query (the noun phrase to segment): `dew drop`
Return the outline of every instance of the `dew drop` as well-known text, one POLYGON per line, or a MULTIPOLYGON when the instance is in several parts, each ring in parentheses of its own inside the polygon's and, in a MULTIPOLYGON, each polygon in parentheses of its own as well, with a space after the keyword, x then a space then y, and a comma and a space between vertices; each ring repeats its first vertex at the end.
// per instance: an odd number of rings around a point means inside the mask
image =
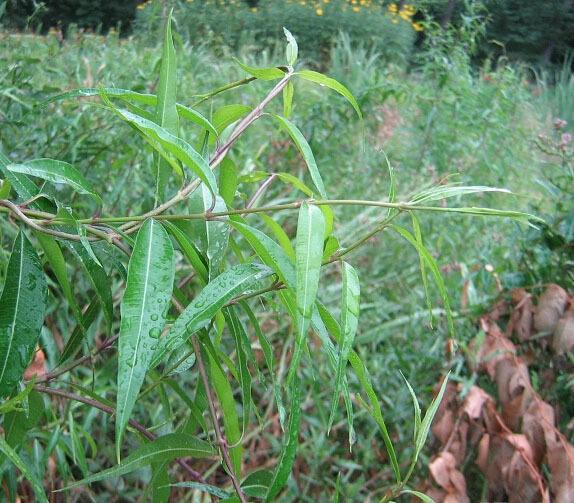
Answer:
POLYGON ((149 332, 149 336, 152 338, 157 339, 159 338, 161 334, 161 330, 158 328, 152 328, 149 332))

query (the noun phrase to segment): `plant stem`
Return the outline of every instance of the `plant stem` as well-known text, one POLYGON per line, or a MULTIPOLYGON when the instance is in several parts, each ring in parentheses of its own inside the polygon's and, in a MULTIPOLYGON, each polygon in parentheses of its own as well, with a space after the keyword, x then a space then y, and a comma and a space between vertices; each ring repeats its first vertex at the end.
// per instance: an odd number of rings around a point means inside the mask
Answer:
MULTIPOLYGON (((115 415, 116 413, 115 409, 97 400, 79 395, 63 390, 51 388, 41 385, 33 386, 35 391, 53 396, 61 397, 70 400, 77 401, 98 409, 110 415, 115 415)), ((129 425, 139 432, 149 440, 152 441, 158 437, 148 430, 140 423, 132 419, 129 420, 129 425)), ((206 483, 206 480, 201 475, 182 459, 178 459, 177 462, 181 466, 187 471, 194 480, 202 483, 206 483)))
POLYGON ((211 391, 210 385, 198 340, 195 335, 191 335, 191 340, 194 350, 207 397, 210 413, 214 427, 215 435, 223 458, 237 495, 242 503, 247 503, 247 501, 233 468, 228 449, 227 442, 221 431, 215 407, 216 401, 211 391))

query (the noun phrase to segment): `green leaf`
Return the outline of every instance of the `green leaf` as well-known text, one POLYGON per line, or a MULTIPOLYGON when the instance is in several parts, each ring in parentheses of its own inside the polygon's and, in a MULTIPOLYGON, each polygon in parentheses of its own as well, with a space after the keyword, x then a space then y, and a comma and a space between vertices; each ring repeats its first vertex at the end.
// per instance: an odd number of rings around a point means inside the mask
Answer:
POLYGON ((329 88, 337 92, 346 98, 355 110, 360 119, 362 119, 362 114, 359 106, 356 100, 350 91, 345 86, 334 79, 317 72, 309 70, 302 70, 294 73, 304 79, 329 88))
MULTIPOLYGON (((337 370, 335 381, 335 386, 330 415, 328 423, 328 431, 330 431, 337 408, 345 371, 347 365, 349 354, 352 348, 358 324, 358 319, 360 307, 360 285, 356 270, 349 264, 343 261, 342 266, 342 279, 343 277, 341 304, 341 321, 340 325, 342 330, 337 370)), ((349 429, 351 430, 352 421, 349 417, 349 429)))
POLYGON ((272 274, 271 270, 261 265, 245 263, 236 265, 225 271, 209 283, 193 300, 176 320, 167 336, 161 339, 155 352, 152 366, 157 365, 166 354, 183 344, 193 333, 207 326, 215 314, 231 299, 250 290, 264 279, 272 274))
POLYGON ((129 263, 127 284, 121 305, 121 324, 118 345, 118 379, 116 437, 116 452, 119 460, 123 435, 165 323, 165 315, 170 303, 175 271, 172 243, 166 231, 159 222, 148 219, 139 230, 129 263))
POLYGON ((419 192, 413 196, 409 202, 413 204, 419 204, 423 202, 434 201, 459 196, 477 193, 494 192, 512 194, 509 190, 501 188, 497 188, 485 186, 465 186, 454 184, 448 184, 446 185, 435 186, 419 192))
POLYGON ((90 281, 94 288, 109 327, 112 327, 113 309, 113 302, 109 277, 103 268, 88 252, 81 242, 74 241, 68 241, 64 243, 79 261, 87 274, 90 281))
POLYGON ((185 232, 178 226, 166 220, 163 224, 171 235, 174 237, 179 246, 181 251, 185 257, 193 267, 198 274, 203 283, 207 285, 208 279, 208 271, 199 251, 185 232))
POLYGON ((154 463, 172 460, 178 458, 190 457, 195 458, 203 458, 212 456, 215 452, 209 444, 192 436, 181 433, 172 433, 159 437, 153 441, 145 444, 135 450, 119 464, 115 466, 97 473, 57 491, 58 492, 68 490, 112 477, 118 477, 154 463))
POLYGON ((287 39, 288 43, 286 47, 286 56, 288 66, 292 66, 296 63, 298 55, 298 46, 296 41, 294 37, 289 30, 283 27, 284 33, 287 39))
MULTIPOLYGON (((226 223, 227 217, 214 220, 205 220, 207 244, 206 254, 208 261, 208 271, 210 280, 219 274, 227 249, 229 238, 229 225, 226 223)), ((210 211, 211 207, 213 212, 223 212, 227 211, 227 207, 221 196, 212 194, 205 186, 201 187, 203 195, 204 207, 206 212, 210 211), (213 200, 215 196, 215 205, 213 200)))
POLYGON ((251 107, 240 104, 231 104, 229 105, 225 105, 219 108, 213 113, 212 120, 214 127, 219 135, 228 127, 228 126, 247 115, 252 109, 251 107))
POLYGON ((286 383, 291 383, 299 365, 317 294, 323 249, 324 219, 322 212, 318 207, 302 203, 299 213, 296 241, 296 292, 297 320, 296 343, 286 383))
POLYGON ((234 58, 235 61, 244 71, 260 80, 274 80, 283 78, 286 74, 280 69, 275 67, 265 68, 257 68, 249 66, 234 58))
POLYGON ((91 185, 81 172, 66 162, 43 158, 29 161, 19 164, 10 164, 6 167, 9 171, 28 175, 46 180, 53 183, 64 184, 69 186, 79 193, 92 196, 98 203, 102 204, 101 198, 94 190, 91 185))
POLYGON ((212 485, 195 482, 184 481, 186 482, 181 482, 169 485, 172 487, 177 487, 193 489, 210 494, 218 498, 222 499, 230 497, 231 493, 212 485))
POLYGON ((294 93, 294 85, 290 80, 283 89, 283 111, 284 109, 283 115, 288 119, 291 115, 292 109, 292 105, 294 93))
POLYGON ((40 261, 34 249, 24 233, 20 231, 14 243, 6 271, 6 277, 0 301, 0 397, 5 397, 10 393, 20 380, 34 353, 43 322, 46 305, 47 286, 40 261))
POLYGON ((297 126, 282 116, 270 114, 289 134, 299 150, 305 161, 309 170, 310 175, 319 194, 325 200, 327 197, 324 184, 311 149, 307 141, 297 126))
POLYGON ((206 160, 188 143, 184 140, 172 134, 164 128, 149 120, 132 113, 126 110, 116 108, 115 110, 122 119, 137 128, 145 138, 152 140, 152 146, 158 144, 177 159, 192 170, 209 188, 212 193, 217 193, 217 185, 215 177, 206 160))
POLYGON ((0 180, 0 199, 8 199, 12 188, 11 183, 7 180, 0 180))
POLYGON ((400 493, 403 494, 409 494, 415 496, 425 503, 435 503, 435 502, 432 498, 425 494, 418 491, 405 489, 400 493))
POLYGON ((412 387, 406 378, 401 371, 401 375, 405 381, 407 386, 413 402, 414 414, 414 442, 416 443, 420 429, 421 425, 421 410, 415 393, 412 387))
POLYGON ((233 466, 233 470, 236 476, 240 477, 242 456, 241 435, 235 402, 230 384, 226 376, 211 351, 208 351, 209 361, 209 369, 211 381, 217 395, 221 408, 226 439, 229 444, 229 454, 233 466))
POLYGON ((445 392, 450 374, 450 371, 444 378, 439 392, 432 402, 427 410, 423 419, 422 420, 415 444, 415 451, 412 463, 416 463, 419 455, 423 448, 432 424, 432 422, 445 392))
MULTIPOLYGON (((156 107, 158 100, 157 95, 139 93, 134 91, 117 88, 81 88, 54 96, 40 104, 40 106, 45 106, 53 102, 66 99, 81 97, 101 96, 103 94, 110 98, 117 98, 129 103, 134 102, 156 107)), ((218 134, 216 130, 209 120, 200 113, 193 109, 178 103, 176 106, 179 117, 195 123, 216 136, 218 134)))
POLYGON ((266 502, 275 501, 278 494, 285 485, 293 467, 297 449, 301 414, 300 391, 300 385, 299 380, 296 376, 291 386, 292 392, 291 413, 290 413, 288 429, 286 434, 286 438, 274 476, 266 495, 266 502))
POLYGON ((81 321, 78 322, 62 351, 58 363, 60 365, 75 355, 78 350, 81 346, 84 334, 95 321, 99 312, 101 305, 97 297, 92 299, 87 308, 82 316, 81 321))
POLYGON ((289 237, 281 225, 267 215, 263 213, 259 215, 262 220, 271 231, 289 258, 294 262, 295 260, 295 252, 293 246, 289 237))
MULTIPOLYGON (((389 458, 391 462, 397 483, 400 483, 402 479, 396 453, 381 411, 381 405, 378 399, 373 386, 367 369, 360 357, 355 351, 351 351, 349 355, 349 360, 357 378, 370 403, 370 407, 366 408, 376 422, 381 432, 389 458)), ((340 344, 342 340, 340 327, 329 311, 319 302, 317 302, 318 310, 322 320, 335 340, 340 344)))
MULTIPOLYGON (((171 29, 173 9, 169 13, 165 26, 163 52, 161 61, 160 78, 157 93, 157 101, 155 113, 155 122, 160 126, 173 135, 177 137, 179 130, 179 118, 176 106, 177 78, 176 55, 171 29)), ((154 173, 156 182, 155 193, 155 206, 165 199, 167 185, 171 171, 170 165, 157 152, 154 157, 154 173)))
POLYGON ((82 321, 82 317, 80 309, 73 294, 66 267, 66 262, 58 242, 51 236, 36 231, 35 236, 42 247, 44 251, 44 255, 50 265, 53 272, 61 288, 65 298, 70 306, 77 322, 81 325, 82 321))
POLYGON ((227 206, 232 208, 238 184, 238 169, 236 165, 229 157, 225 157, 220 164, 220 171, 219 180, 220 194, 227 206))
POLYGON ((273 480, 273 472, 263 469, 252 472, 248 475, 241 484, 241 488, 247 496, 261 498, 265 498, 267 491, 273 480))
MULTIPOLYGON (((428 282, 425 260, 419 252, 419 264, 423 286, 424 291, 427 304, 427 307, 429 311, 429 320, 431 329, 433 325, 432 304, 428 282)), ((411 211, 410 213, 413 225, 414 237, 420 249, 424 248, 424 245, 419 221, 415 213, 411 211)))
POLYGON ((42 483, 30 469, 28 464, 24 462, 2 437, 0 437, 0 451, 18 468, 25 478, 29 480, 38 501, 44 503, 48 503, 42 483))
POLYGON ((454 335, 454 323, 448 295, 444 281, 436 262, 432 256, 425 247, 421 245, 413 235, 405 229, 398 226, 392 225, 391 228, 409 242, 417 251, 422 259, 429 268, 441 295, 445 307, 450 333, 454 335))

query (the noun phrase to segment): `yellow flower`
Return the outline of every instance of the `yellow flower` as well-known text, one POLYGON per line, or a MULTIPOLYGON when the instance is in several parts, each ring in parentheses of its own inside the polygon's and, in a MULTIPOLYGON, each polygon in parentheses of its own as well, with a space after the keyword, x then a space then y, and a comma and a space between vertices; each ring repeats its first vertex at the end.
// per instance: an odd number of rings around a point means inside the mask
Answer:
POLYGON ((357 13, 361 11, 359 10, 361 10, 359 6, 354 6, 353 9, 353 11, 357 13))
POLYGON ((413 29, 418 32, 420 32, 424 30, 424 29, 423 25, 417 22, 413 22, 412 25, 413 29))
POLYGON ((323 0, 323 3, 328 4, 330 1, 331 0, 323 0))
POLYGON ((250 11, 256 13, 258 9, 256 8, 258 7, 253 7, 249 10, 252 10, 250 11))
POLYGON ((138 4, 137 7, 138 10, 142 10, 145 9, 146 5, 145 3, 141 3, 143 4, 138 4))
POLYGON ((396 4, 394 3, 390 3, 388 7, 388 11, 392 13, 396 13, 398 12, 398 8, 396 4))
POLYGON ((322 16, 323 14, 323 9, 320 7, 319 6, 316 10, 316 14, 319 16, 322 16))

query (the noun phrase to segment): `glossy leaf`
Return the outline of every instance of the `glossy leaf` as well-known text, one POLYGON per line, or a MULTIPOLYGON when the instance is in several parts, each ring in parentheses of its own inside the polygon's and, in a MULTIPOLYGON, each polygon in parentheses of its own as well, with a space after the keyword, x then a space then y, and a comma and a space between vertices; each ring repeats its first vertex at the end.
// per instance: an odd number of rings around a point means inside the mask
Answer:
POLYGON ((287 380, 289 384, 292 380, 299 365, 317 294, 323 249, 323 238, 325 225, 323 215, 318 207, 302 203, 299 213, 296 241, 296 293, 297 319, 296 342, 287 380))
POLYGON ((227 498, 231 496, 230 493, 218 487, 208 484, 204 484, 202 483, 185 481, 176 483, 170 485, 170 487, 176 487, 194 489, 214 496, 221 499, 227 498))
POLYGON ((362 119, 362 114, 359 106, 356 100, 350 91, 342 84, 336 80, 314 71, 310 70, 302 70, 294 73, 304 79, 329 88, 337 92, 346 98, 355 110, 358 116, 362 119))
POLYGON ((147 443, 136 449, 120 463, 115 466, 88 477, 80 481, 74 483, 60 490, 63 491, 89 484, 98 481, 113 477, 119 477, 126 474, 154 463, 168 461, 178 458, 190 457, 193 458, 203 458, 212 456, 215 452, 209 444, 192 436, 180 433, 171 433, 160 437, 151 442, 147 443))
POLYGON ((173 223, 166 221, 163 224, 167 230, 174 238, 179 246, 182 253, 198 274, 205 285, 208 281, 208 271, 199 251, 184 230, 173 223))
POLYGON ((223 159, 220 165, 219 186, 221 196, 228 207, 232 207, 238 184, 238 169, 235 163, 228 157, 223 159))
POLYGON ((121 324, 118 345, 118 381, 116 435, 116 449, 118 460, 124 432, 165 323, 165 313, 169 306, 172 292, 175 269, 172 243, 167 233, 160 223, 150 219, 139 230, 129 263, 127 284, 121 305, 121 324))
POLYGON ((360 306, 359 302, 360 298, 360 285, 356 270, 349 264, 343 261, 342 266, 342 285, 341 308, 341 338, 337 370, 335 381, 335 387, 330 416, 328 424, 328 431, 330 431, 336 411, 341 390, 343 383, 343 378, 348 361, 349 354, 352 348, 357 329, 360 306))
MULTIPOLYGON (((157 100, 155 114, 155 122, 160 126, 173 135, 177 137, 179 129, 179 118, 176 106, 177 76, 176 73, 176 54, 172 36, 172 14, 172 10, 167 17, 164 35, 163 50, 161 62, 160 77, 157 92, 157 100)), ((156 182, 155 191, 155 204, 157 205, 165 199, 167 185, 171 171, 170 165, 156 152, 154 158, 154 174, 156 182)))
POLYGON ((46 304, 47 286, 40 261, 32 245, 22 231, 15 240, 6 271, 6 277, 0 301, 0 397, 5 397, 10 393, 20 380, 32 357, 42 328, 46 304))
POLYGON ((231 299, 250 290, 273 272, 268 268, 260 265, 247 263, 234 266, 225 271, 207 285, 193 300, 176 320, 167 336, 161 339, 155 352, 152 366, 158 364, 168 352, 183 344, 193 333, 207 326, 215 314, 231 299))
POLYGON ((29 480, 38 502, 45 503, 49 503, 41 481, 36 476, 30 469, 29 464, 24 462, 16 452, 8 444, 4 438, 0 437, 0 451, 18 468, 25 478, 29 480))
MULTIPOLYGON (((227 217, 215 220, 205 220, 207 245, 206 252, 208 263, 209 280, 218 276, 225 257, 229 238, 229 226, 225 221, 227 217)), ((217 195, 213 196, 205 186, 201 187, 203 195, 204 207, 205 211, 222 212, 227 211, 227 207, 221 196, 217 195)))
POLYGON ((303 157, 308 168, 311 177, 319 195, 326 200, 327 197, 325 187, 319 171, 312 151, 307 141, 297 126, 282 116, 276 115, 271 115, 289 134, 303 157))
POLYGON ((164 128, 147 119, 122 109, 115 109, 121 118, 138 129, 145 137, 151 140, 153 144, 157 143, 164 149, 189 168, 206 184, 213 193, 217 193, 217 184, 214 175, 205 159, 188 143, 184 140, 172 134, 164 128))
POLYGON ((95 192, 90 183, 83 175, 80 171, 70 164, 65 162, 51 159, 42 158, 33 160, 20 164, 9 164, 6 168, 12 172, 24 174, 42 179, 53 183, 64 184, 69 186, 79 193, 90 195, 101 204, 102 202, 101 197, 95 192))

